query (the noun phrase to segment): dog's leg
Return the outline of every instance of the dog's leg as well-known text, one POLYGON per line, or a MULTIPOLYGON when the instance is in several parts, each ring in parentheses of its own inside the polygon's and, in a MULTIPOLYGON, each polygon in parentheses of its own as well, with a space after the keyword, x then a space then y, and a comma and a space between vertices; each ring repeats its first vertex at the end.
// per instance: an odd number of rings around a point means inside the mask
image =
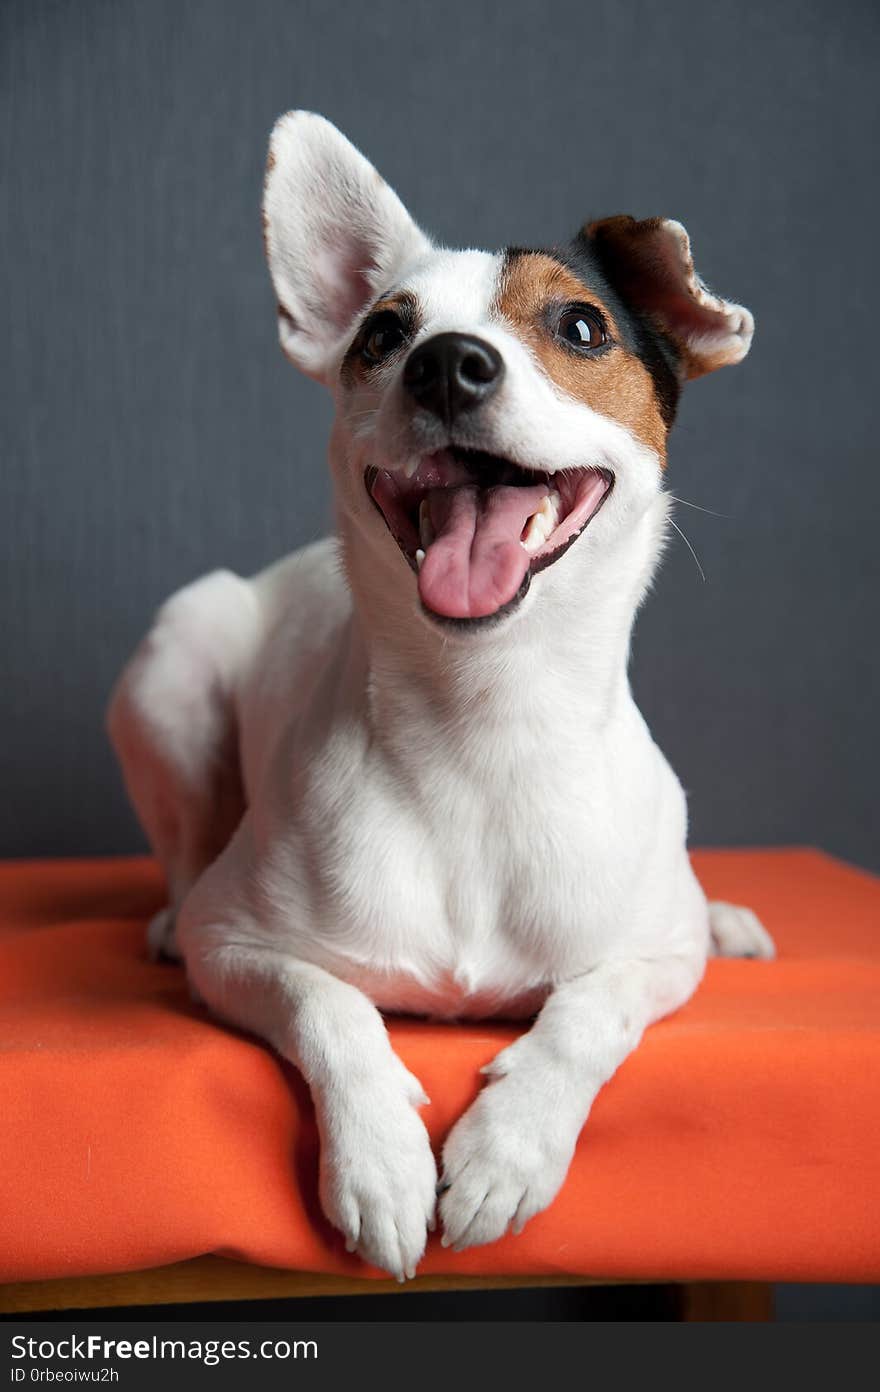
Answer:
POLYGON ((646 1026, 676 1008, 690 997, 703 971, 705 952, 702 946, 663 959, 610 961, 559 987, 549 997, 531 1030, 502 1052, 483 1070, 491 1080, 451 1132, 444 1147, 440 1206, 445 1244, 459 1249, 496 1240, 512 1225, 515 1232, 550 1204, 563 1184, 579 1134, 599 1090, 637 1045, 646 1026))
POLYGON ((163 604, 149 633, 126 666, 112 694, 107 716, 108 730, 124 773, 128 793, 151 845, 165 872, 170 903, 154 917, 148 928, 148 946, 152 956, 178 956, 174 934, 176 909, 189 889, 227 843, 242 814, 244 803, 238 760, 236 728, 230 693, 240 659, 256 620, 248 585, 230 572, 217 571, 187 587, 163 604))
POLYGON ((709 918, 712 956, 737 957, 771 959, 775 956, 775 948, 772 940, 753 911, 748 908, 719 901, 709 903, 709 918))
POLYGON ((192 950, 185 935, 186 960, 192 982, 209 1006, 221 1017, 264 1038, 300 1070, 309 1085, 316 1110, 321 1143, 320 1196, 325 1215, 345 1235, 347 1248, 402 1280, 413 1275, 424 1248, 435 1209, 436 1167, 428 1136, 416 1108, 428 1101, 419 1082, 393 1052, 380 1014, 360 991, 320 968, 264 949, 228 945, 192 950))

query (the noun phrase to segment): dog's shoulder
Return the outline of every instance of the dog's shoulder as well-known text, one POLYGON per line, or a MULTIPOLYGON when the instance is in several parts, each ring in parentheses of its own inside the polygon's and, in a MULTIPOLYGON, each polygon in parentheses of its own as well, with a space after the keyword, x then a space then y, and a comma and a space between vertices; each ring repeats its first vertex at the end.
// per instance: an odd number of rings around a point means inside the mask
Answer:
POLYGON ((345 628, 351 611, 350 591, 339 559, 337 538, 331 537, 310 544, 287 555, 248 581, 258 614, 258 633, 238 693, 239 717, 249 749, 253 737, 259 750, 274 742, 274 735, 301 711, 316 678, 345 628))
POLYGON ((347 618, 351 608, 350 592, 340 557, 337 537, 330 536, 309 544, 290 553, 253 577, 250 582, 261 614, 264 634, 268 635, 292 628, 306 637, 319 638, 335 629, 347 618))

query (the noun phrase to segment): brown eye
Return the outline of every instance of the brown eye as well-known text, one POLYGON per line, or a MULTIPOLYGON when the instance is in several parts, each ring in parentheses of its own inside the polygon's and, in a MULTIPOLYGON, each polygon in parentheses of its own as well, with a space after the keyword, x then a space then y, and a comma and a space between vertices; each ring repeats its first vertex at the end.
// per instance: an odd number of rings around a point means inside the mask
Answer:
POLYGON ((365 326, 361 346, 361 354, 368 363, 378 364, 400 347, 405 337, 404 327, 397 315, 392 310, 381 311, 370 319, 365 326))
POLYGON ((607 336, 603 322, 596 310, 584 305, 571 306, 562 313, 557 326, 557 333, 566 343, 577 351, 588 352, 603 346, 607 341, 607 336))

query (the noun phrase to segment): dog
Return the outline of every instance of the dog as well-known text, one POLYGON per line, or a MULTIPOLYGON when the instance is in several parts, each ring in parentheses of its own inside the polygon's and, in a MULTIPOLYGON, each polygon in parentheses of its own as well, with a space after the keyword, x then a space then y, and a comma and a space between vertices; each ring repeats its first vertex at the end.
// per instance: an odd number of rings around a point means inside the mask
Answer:
POLYGON ((663 487, 668 435, 683 382, 746 356, 754 328, 750 312, 711 293, 695 272, 685 228, 670 219, 615 216, 587 224, 564 249, 449 250, 433 245, 370 163, 323 117, 293 111, 275 124, 267 161, 262 224, 283 350, 295 365, 330 388, 337 406, 329 450, 339 534, 298 551, 249 581, 219 569, 167 600, 113 690, 107 721, 131 799, 167 878, 169 904, 149 925, 152 950, 183 958, 193 991, 220 1019, 260 1036, 303 1073, 314 1101, 321 1142, 320 1197, 325 1214, 362 1258, 402 1279, 413 1276, 439 1208, 444 1243, 459 1250, 518 1230, 557 1196, 594 1098, 654 1021, 681 1006, 699 985, 708 953, 771 957, 773 944, 751 910, 707 902, 686 856, 686 797, 635 706, 626 677, 631 628, 665 545, 670 503, 663 487), (533 1022, 483 1070, 487 1083, 444 1142, 441 1183, 419 1109, 428 1099, 391 1048, 380 1011, 453 1019, 501 1017, 533 1022))

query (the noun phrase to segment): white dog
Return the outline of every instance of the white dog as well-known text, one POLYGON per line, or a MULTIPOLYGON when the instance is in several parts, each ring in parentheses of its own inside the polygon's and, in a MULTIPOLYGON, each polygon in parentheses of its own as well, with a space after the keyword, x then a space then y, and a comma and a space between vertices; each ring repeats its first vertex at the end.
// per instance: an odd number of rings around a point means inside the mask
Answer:
POLYGON ((707 904, 687 860, 685 795, 635 707, 626 676, 631 627, 662 550, 669 508, 662 486, 667 434, 682 381, 744 357, 754 328, 749 311, 711 295, 694 272, 686 231, 676 222, 615 217, 587 225, 565 250, 450 251, 433 246, 370 164, 322 117, 296 112, 280 119, 271 138, 264 203, 265 238, 285 353, 332 390, 337 409, 330 450, 339 536, 306 547, 250 581, 219 570, 170 598, 118 682, 108 720, 131 797, 169 882, 169 905, 150 926, 153 947, 183 956, 193 988, 221 1018, 261 1036, 298 1067, 311 1087, 321 1135, 321 1204, 352 1250, 401 1278, 413 1275, 432 1225, 438 1188, 434 1156, 417 1109, 427 1098, 390 1047, 380 1010, 444 1017, 536 1017, 533 1025, 485 1070, 490 1081, 445 1141, 439 1207, 446 1243, 461 1249, 518 1229, 557 1195, 594 1098, 653 1021, 684 1003, 699 983, 708 952, 771 956, 772 944, 750 910, 707 904))

